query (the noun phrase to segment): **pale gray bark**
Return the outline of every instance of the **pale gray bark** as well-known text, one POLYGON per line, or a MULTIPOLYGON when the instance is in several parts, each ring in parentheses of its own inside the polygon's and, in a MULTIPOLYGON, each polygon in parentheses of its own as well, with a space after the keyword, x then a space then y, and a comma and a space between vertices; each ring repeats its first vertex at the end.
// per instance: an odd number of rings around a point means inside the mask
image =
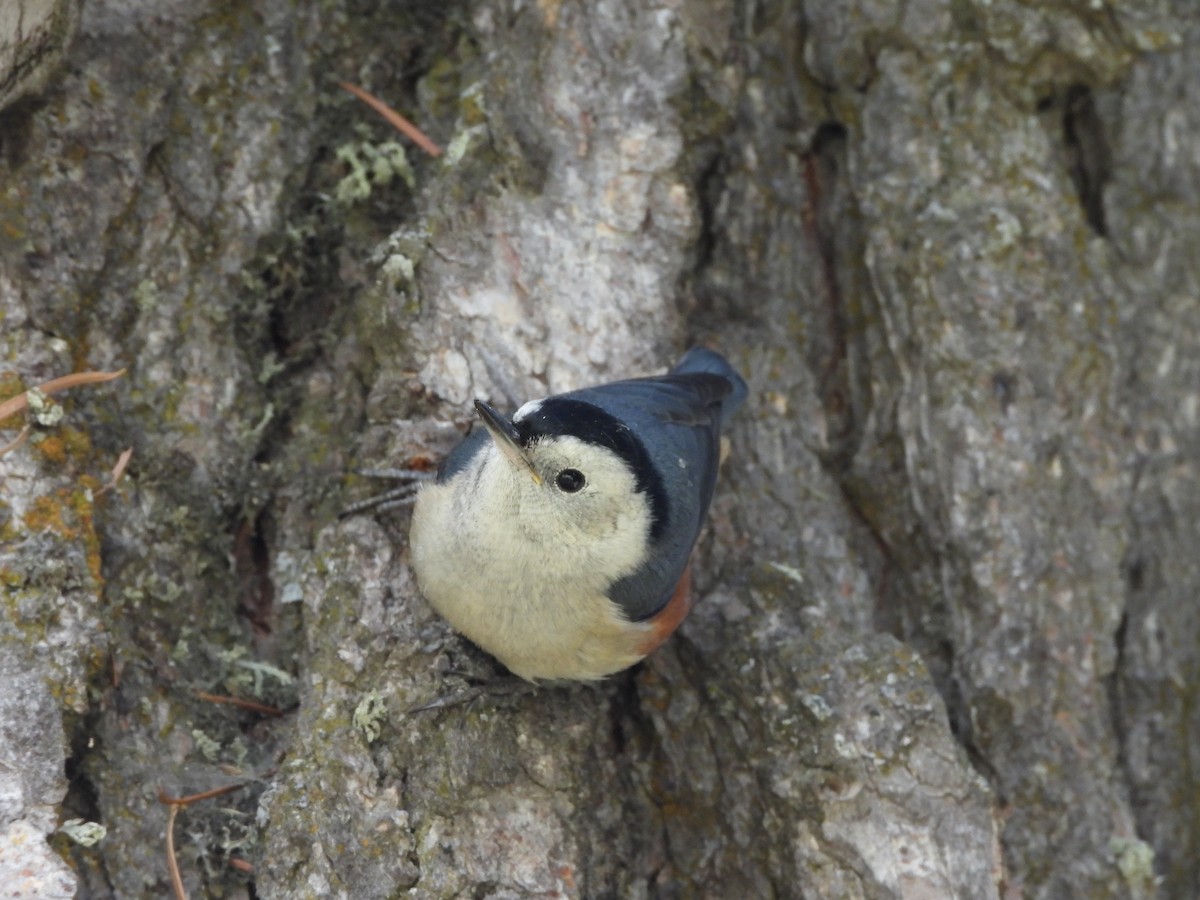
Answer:
POLYGON ((65 58, 0 118, 0 396, 78 368, 130 368, 125 379, 67 394, 65 419, 0 460, 0 661, 29 702, 0 702, 0 828, 30 850, 16 862, 62 894, 163 895, 165 809, 157 800, 250 778, 250 788, 184 809, 175 830, 185 882, 195 895, 341 896, 1193 897, 1200 889, 1197 561, 1200 206, 1200 32, 1190 3, 992 3, 462 2, 366 12, 350 4, 88 2, 65 58), (696 563, 697 609, 678 635, 641 667, 594 687, 556 688, 409 715, 406 709, 499 671, 429 611, 407 571, 404 512, 336 520, 337 510, 369 488, 345 474, 355 466, 435 459, 462 435, 475 395, 503 404, 664 366, 698 340, 723 349, 753 386, 696 563), (378 93, 450 150, 438 161, 387 146, 399 138, 334 85, 342 77, 378 93), (102 821, 109 834, 90 849, 53 836, 74 874, 42 842, 58 817, 102 821), (290 710, 278 721, 200 700, 195 690, 252 695, 290 710), (135 459, 121 491, 100 496, 85 489, 131 444, 135 459))

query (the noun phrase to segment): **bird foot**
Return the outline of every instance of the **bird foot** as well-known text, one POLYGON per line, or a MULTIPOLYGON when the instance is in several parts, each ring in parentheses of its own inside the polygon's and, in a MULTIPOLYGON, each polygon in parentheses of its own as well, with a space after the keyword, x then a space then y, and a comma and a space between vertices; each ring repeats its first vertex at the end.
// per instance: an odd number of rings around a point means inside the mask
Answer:
POLYGON ((530 682, 510 674, 495 677, 486 681, 470 685, 456 691, 442 695, 424 703, 408 708, 407 713, 415 713, 469 704, 485 698, 514 698, 536 693, 541 686, 534 682, 530 682))
POLYGON ((415 500, 421 483, 436 479, 436 472, 413 469, 390 468, 380 469, 356 469, 354 473, 363 477, 404 482, 398 486, 350 505, 339 513, 339 520, 369 510, 382 512, 412 504, 415 500))

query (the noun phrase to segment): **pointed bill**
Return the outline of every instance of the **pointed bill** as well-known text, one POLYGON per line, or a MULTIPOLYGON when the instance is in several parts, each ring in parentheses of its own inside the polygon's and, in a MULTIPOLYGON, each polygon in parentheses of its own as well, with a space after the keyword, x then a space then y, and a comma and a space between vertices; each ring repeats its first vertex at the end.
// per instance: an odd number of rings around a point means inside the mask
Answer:
POLYGON ((513 423, 488 404, 480 400, 475 400, 475 407, 481 419, 497 446, 511 462, 529 472, 535 482, 541 484, 541 479, 528 457, 521 443, 520 437, 513 423))

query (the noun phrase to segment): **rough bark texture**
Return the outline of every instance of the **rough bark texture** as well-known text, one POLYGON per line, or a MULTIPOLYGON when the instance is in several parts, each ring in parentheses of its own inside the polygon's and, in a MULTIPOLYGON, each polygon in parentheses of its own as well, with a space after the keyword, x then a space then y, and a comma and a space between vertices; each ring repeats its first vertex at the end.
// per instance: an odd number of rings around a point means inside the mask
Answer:
MULTIPOLYGON (((68 371, 128 367, 124 379, 64 393, 0 467, 0 882, 35 896, 161 896, 168 890, 163 793, 177 796, 245 782, 237 792, 182 808, 174 832, 183 883, 199 896, 417 896, 1192 897, 1200 895, 1200 471, 1200 22, 1190 0, 1126 2, 596 2, 230 3, 24 2, 0 29, 0 400, 68 371), (420 598, 406 565, 405 512, 337 520, 337 511, 371 488, 347 475, 355 466, 435 460, 464 433, 474 395, 502 404, 663 366, 701 340, 725 351, 753 386, 697 560, 698 607, 677 637, 640 667, 596 686, 552 687, 414 714, 408 708, 499 675, 497 665, 449 631, 420 598), (340 77, 376 92, 448 147, 440 161, 420 156, 334 84, 340 77), (196 691, 253 698, 288 710, 282 719, 211 702, 196 691), (116 491, 98 491, 125 446, 134 460, 116 491)), ((9 441, 26 417, 0 422, 9 441)))

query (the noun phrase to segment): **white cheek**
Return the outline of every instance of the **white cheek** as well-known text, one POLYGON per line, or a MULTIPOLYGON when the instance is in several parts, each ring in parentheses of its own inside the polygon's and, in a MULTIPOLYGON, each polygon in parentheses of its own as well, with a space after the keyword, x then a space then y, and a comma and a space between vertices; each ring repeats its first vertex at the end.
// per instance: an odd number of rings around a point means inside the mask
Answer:
POLYGON ((631 488, 627 493, 591 498, 594 502, 582 517, 576 516, 571 530, 575 536, 574 544, 580 549, 580 557, 589 559, 591 565, 614 580, 635 570, 646 559, 649 536, 649 514, 645 498, 632 492, 631 488))
POLYGON ((649 542, 649 516, 639 507, 622 518, 612 541, 609 556, 609 571, 620 577, 631 574, 643 565, 648 556, 649 542))

